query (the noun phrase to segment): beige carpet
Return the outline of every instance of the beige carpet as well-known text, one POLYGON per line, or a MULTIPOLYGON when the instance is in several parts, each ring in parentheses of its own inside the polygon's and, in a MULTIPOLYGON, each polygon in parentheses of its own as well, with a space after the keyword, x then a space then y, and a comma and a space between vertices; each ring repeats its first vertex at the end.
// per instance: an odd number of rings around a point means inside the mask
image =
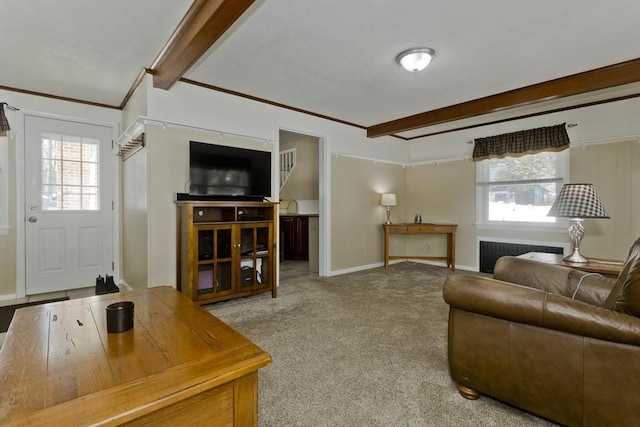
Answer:
POLYGON ((271 354, 274 362, 259 372, 259 426, 549 426, 553 424, 484 396, 476 401, 467 401, 459 395, 449 375, 446 354, 446 342, 448 307, 442 299, 442 285, 450 270, 421 264, 400 263, 391 266, 390 270, 378 269, 327 278, 312 276, 282 281, 276 300, 267 294, 205 306, 212 313, 236 329, 271 354))

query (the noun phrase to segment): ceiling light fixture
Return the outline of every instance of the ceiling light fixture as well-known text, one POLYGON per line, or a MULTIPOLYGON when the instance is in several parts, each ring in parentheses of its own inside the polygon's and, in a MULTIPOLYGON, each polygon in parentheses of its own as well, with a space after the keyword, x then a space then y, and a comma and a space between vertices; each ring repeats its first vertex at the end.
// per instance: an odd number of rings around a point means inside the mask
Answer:
POLYGON ((435 50, 428 48, 412 48, 399 53, 396 58, 396 62, 402 66, 406 70, 410 72, 419 72, 427 67, 435 55, 435 50))

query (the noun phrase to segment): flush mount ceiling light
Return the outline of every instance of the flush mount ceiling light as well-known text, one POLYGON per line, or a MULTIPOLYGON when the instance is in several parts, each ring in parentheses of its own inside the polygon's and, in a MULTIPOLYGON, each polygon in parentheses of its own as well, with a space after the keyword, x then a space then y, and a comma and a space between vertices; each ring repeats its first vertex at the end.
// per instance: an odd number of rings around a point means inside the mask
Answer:
POLYGON ((404 51, 397 55, 396 60, 405 70, 412 72, 419 72, 427 67, 435 55, 435 50, 428 48, 413 48, 404 51))

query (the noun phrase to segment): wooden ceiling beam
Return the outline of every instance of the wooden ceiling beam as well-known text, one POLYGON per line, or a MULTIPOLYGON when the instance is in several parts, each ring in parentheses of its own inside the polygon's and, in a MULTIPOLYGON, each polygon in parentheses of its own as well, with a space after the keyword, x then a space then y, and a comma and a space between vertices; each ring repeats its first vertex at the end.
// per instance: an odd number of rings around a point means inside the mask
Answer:
POLYGON ((256 0, 195 0, 151 67, 154 87, 167 90, 187 72, 190 68, 231 26, 256 0))
POLYGON ((367 136, 371 138, 394 134, 481 115, 551 100, 608 88, 640 81, 640 57, 632 60, 593 70, 572 75, 489 96, 391 121, 367 127, 367 136))

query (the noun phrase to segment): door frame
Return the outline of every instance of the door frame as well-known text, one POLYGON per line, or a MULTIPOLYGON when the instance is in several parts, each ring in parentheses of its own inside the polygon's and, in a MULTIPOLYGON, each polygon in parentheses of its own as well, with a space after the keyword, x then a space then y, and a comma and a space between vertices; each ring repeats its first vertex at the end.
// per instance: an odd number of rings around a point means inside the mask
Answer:
MULTIPOLYGON (((277 136, 276 154, 275 152, 276 162, 275 166, 276 172, 276 184, 278 199, 280 198, 279 187, 280 178, 279 171, 280 167, 279 160, 280 143, 279 136, 280 130, 292 132, 317 138, 318 140, 318 157, 319 223, 319 276, 329 276, 331 271, 331 240, 330 231, 331 220, 330 213, 331 209, 330 162, 330 150, 328 138, 326 136, 306 130, 299 130, 295 128, 276 124, 275 131, 277 136)), ((278 283, 279 286, 279 277, 280 265, 278 256, 277 261, 278 283)), ((280 253, 280 243, 278 237, 278 254, 280 253)), ((278 220, 277 232, 280 233, 278 220)))
POLYGON ((15 161, 16 169, 15 173, 16 183, 16 298, 26 298, 26 227, 25 220, 26 216, 25 205, 25 148, 26 144, 25 127, 26 116, 57 120, 70 121, 85 124, 103 126, 111 129, 112 147, 111 165, 106 162, 106 166, 112 168, 112 197, 114 205, 112 215, 112 254, 114 265, 113 276, 118 283, 120 276, 120 215, 119 211, 120 201, 120 163, 116 158, 116 146, 115 142, 117 138, 118 123, 55 114, 45 113, 38 111, 22 109, 16 112, 16 123, 15 127, 16 135, 15 161))

